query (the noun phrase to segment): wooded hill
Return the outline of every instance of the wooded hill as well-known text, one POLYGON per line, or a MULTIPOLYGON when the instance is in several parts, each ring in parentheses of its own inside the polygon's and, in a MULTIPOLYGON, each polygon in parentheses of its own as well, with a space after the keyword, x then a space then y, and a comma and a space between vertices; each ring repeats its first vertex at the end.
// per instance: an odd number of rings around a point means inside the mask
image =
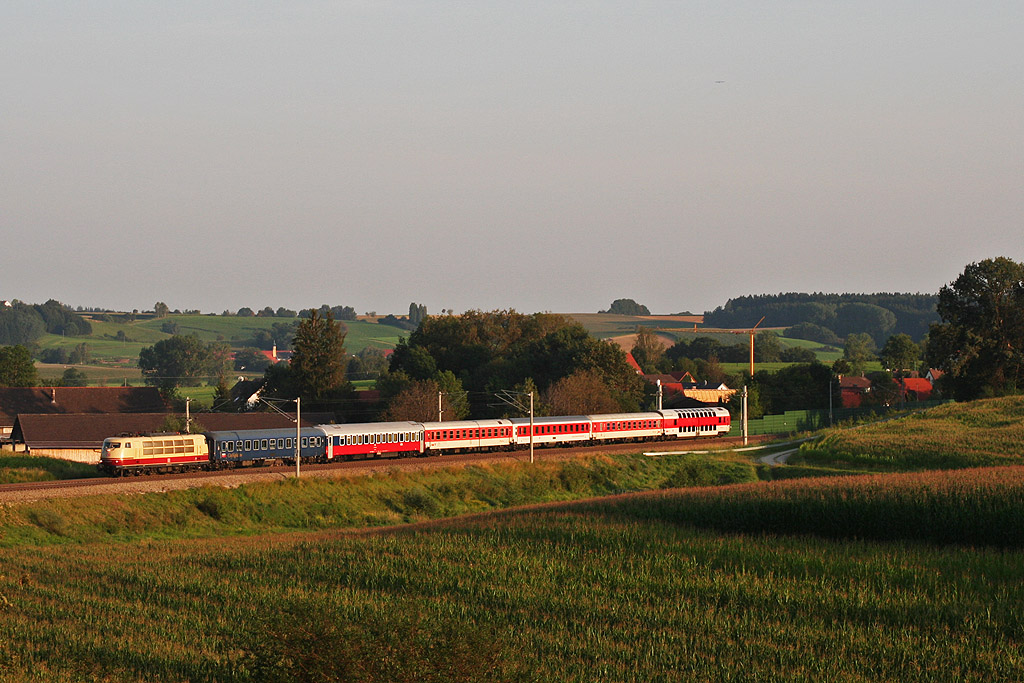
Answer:
POLYGON ((733 328, 752 327, 764 316, 762 327, 792 327, 798 325, 813 325, 832 332, 836 337, 843 338, 852 333, 869 333, 880 346, 891 335, 904 333, 919 341, 927 335, 930 324, 941 322, 936 309, 939 297, 934 294, 885 293, 867 294, 780 293, 781 294, 744 296, 729 300, 725 305, 705 314, 705 324, 710 327, 733 328))

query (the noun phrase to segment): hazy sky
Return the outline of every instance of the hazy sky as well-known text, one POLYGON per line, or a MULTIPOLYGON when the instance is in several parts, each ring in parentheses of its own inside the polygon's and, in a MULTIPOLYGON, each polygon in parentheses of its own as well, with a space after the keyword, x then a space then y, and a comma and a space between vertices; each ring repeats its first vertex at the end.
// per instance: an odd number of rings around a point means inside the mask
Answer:
POLYGON ((0 298, 141 310, 163 300, 173 309, 303 308, 325 304, 404 314, 413 300, 430 311, 511 308, 523 311, 594 312, 625 296, 662 313, 710 310, 734 296, 788 291, 935 292, 973 261, 1003 255, 1024 262, 1024 2, 879 1, 475 2, 220 2, 4 0, 0 5, 0 298))

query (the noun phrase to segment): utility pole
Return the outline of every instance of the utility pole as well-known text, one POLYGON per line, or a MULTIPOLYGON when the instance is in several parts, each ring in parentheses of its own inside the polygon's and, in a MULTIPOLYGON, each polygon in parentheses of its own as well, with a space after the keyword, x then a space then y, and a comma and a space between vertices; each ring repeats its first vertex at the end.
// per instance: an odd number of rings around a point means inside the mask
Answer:
POLYGON ((534 464, 534 392, 529 392, 530 402, 530 463, 534 464))
POLYGON ((657 390, 657 411, 663 411, 663 390, 662 383, 660 379, 656 380, 657 390))
POLYGON ((442 414, 443 416, 442 403, 442 392, 438 392, 438 422, 443 421, 442 414))
POLYGON ((301 445, 301 397, 296 397, 296 456, 295 460, 296 466, 296 478, 300 478, 301 445))
POLYGON ((190 428, 191 424, 190 411, 190 406, 191 398, 186 396, 186 415, 185 434, 191 434, 190 428))
POLYGON ((743 388, 742 399, 742 428, 743 444, 745 447, 748 443, 748 388, 745 384, 743 388))

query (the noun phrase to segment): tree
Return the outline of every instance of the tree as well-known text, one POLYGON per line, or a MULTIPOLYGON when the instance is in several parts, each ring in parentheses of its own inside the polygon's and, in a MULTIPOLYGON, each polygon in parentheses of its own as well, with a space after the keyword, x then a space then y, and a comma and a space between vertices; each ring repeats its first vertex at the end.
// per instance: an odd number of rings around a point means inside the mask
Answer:
POLYGON ((371 347, 365 347, 349 359, 346 370, 346 375, 349 381, 372 379, 376 379, 388 371, 388 359, 382 350, 371 347))
POLYGON ((169 316, 169 307, 163 302, 158 301, 154 307, 154 311, 157 318, 163 318, 169 316))
POLYGON ((827 408, 829 403, 830 384, 832 380, 831 368, 819 362, 792 365, 773 373, 757 373, 751 380, 751 385, 759 387, 759 396, 767 413, 774 414, 792 410, 827 408))
POLYGON ((388 400, 388 404, 381 416, 384 421, 404 421, 430 422, 438 420, 438 384, 432 380, 417 380, 409 382, 388 400))
POLYGON ((299 324, 293 343, 293 352, 290 365, 300 396, 311 398, 318 401, 327 398, 333 393, 346 388, 345 370, 347 358, 344 346, 345 334, 330 312, 322 317, 319 310, 313 310, 308 317, 299 324))
POLYGON ((38 339, 47 331, 45 323, 35 310, 23 304, 16 304, 10 308, 0 306, 0 344, 8 344, 21 345, 30 344, 38 339))
POLYGON ((957 400, 969 400, 983 396, 1013 394, 1022 390, 1024 379, 1024 265, 1003 256, 970 264, 952 284, 941 288, 937 309, 943 323, 932 325, 928 338, 927 351, 929 364, 945 371, 943 379, 957 400))
POLYGON ((851 374, 860 375, 864 373, 867 363, 873 359, 876 347, 873 339, 869 334, 863 333, 848 334, 844 348, 844 354, 843 358, 847 360, 851 367, 851 374))
POLYGON ((792 339, 801 339, 815 341, 824 344, 837 345, 841 341, 838 337, 831 329, 813 323, 803 322, 795 325, 785 330, 785 336, 792 339))
POLYGON ((854 333, 866 333, 877 343, 889 336, 895 327, 897 320, 895 314, 883 307, 866 303, 848 303, 838 306, 836 314, 836 319, 832 327, 839 336, 847 336, 854 333))
POLYGON ((616 299, 607 311, 599 311, 603 313, 636 316, 646 316, 650 315, 649 309, 644 305, 639 304, 635 301, 631 299, 616 299))
POLYGON ((37 372, 33 362, 31 354, 25 346, 19 345, 0 347, 0 386, 17 387, 27 387, 36 386, 38 379, 37 372))
POLYGON ((832 371, 835 376, 845 376, 851 374, 852 370, 852 366, 848 360, 844 358, 839 358, 832 364, 832 371))
POLYGON ((544 394, 543 400, 553 415, 579 415, 613 413, 619 409, 619 405, 598 373, 593 370, 580 370, 560 379, 551 385, 544 394))
POLYGON ((69 387, 84 387, 88 385, 88 377, 84 372, 76 368, 68 368, 63 372, 60 382, 60 386, 69 387))
POLYGON ((658 362, 665 356, 665 346, 659 336, 649 328, 639 325, 636 329, 636 337, 631 352, 634 359, 641 367, 645 373, 658 373, 658 362))
POLYGON ((414 329, 418 327, 427 314, 427 310, 426 305, 421 304, 411 303, 409 307, 409 321, 413 328, 414 329))
POLYGON ((788 347, 781 350, 779 354, 779 360, 783 362, 794 363, 811 363, 817 360, 817 354, 811 349, 803 347, 788 347))
POLYGON ((921 354, 921 349, 908 334, 902 333, 890 336, 879 355, 884 368, 892 372, 897 376, 902 376, 903 371, 911 370, 916 366, 921 354))
MULTIPOLYGON (((754 348, 755 352, 755 360, 758 362, 776 362, 780 360, 782 350, 778 335, 773 331, 765 331, 756 335, 754 348)), ((749 355, 749 344, 747 351, 749 355)))
POLYGON ((71 364, 88 364, 91 357, 91 352, 88 346, 85 342, 82 342, 74 347, 74 349, 68 354, 68 362, 71 364))
POLYGON ((163 390, 168 391, 180 386, 198 386, 204 377, 218 377, 226 373, 230 367, 230 352, 225 344, 215 342, 208 345, 195 336, 176 335, 141 350, 138 363, 148 384, 158 386, 163 390))
POLYGON ((272 362, 258 349, 250 347, 246 347, 235 351, 234 357, 234 369, 238 371, 263 372, 272 362))

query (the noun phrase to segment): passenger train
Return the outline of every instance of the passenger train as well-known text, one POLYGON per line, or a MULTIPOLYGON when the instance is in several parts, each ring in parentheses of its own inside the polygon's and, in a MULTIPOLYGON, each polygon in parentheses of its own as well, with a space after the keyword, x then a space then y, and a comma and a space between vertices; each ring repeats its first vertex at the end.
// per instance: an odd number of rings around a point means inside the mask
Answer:
MULTIPOLYGON (((295 463, 297 438, 301 462, 327 462, 367 457, 437 455, 450 453, 510 450, 527 447, 531 442, 530 419, 525 418, 437 422, 397 422, 317 425, 296 430, 287 428, 231 431, 211 431, 200 434, 161 434, 142 436, 112 437, 104 440, 99 467, 101 471, 116 475, 235 467, 246 464, 261 465, 273 462, 295 463)), ((652 412, 534 418, 531 441, 538 447, 577 445, 723 436, 730 431, 730 414, 723 406, 664 410, 652 412)))

